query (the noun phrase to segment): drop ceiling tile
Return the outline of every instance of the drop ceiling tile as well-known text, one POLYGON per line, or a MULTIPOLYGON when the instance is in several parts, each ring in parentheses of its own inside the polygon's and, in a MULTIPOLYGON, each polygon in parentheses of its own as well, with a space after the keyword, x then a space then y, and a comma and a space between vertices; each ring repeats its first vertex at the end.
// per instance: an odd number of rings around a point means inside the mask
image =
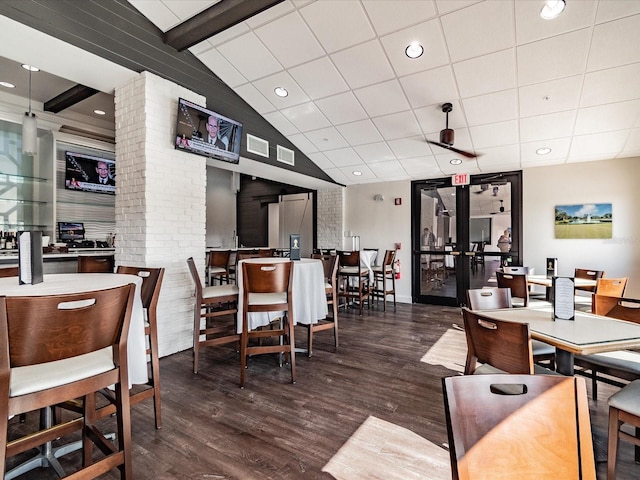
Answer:
POLYGON ((334 96, 321 99, 315 102, 318 107, 331 122, 335 125, 339 125, 365 119, 367 118, 367 114, 352 92, 346 92, 334 96))
POLYGON ((448 64, 449 58, 439 20, 435 19, 385 36, 380 39, 387 55, 397 75, 402 76, 448 64), (419 58, 410 58, 406 56, 405 49, 414 41, 419 43, 424 47, 424 52, 419 58))
POLYGON ((382 141, 382 137, 371 120, 368 119, 347 124, 341 125, 339 129, 342 136, 347 141, 349 145, 353 146, 381 141, 382 141))
POLYGON ((569 5, 561 15, 552 20, 545 20, 540 17, 540 11, 542 6, 542 2, 530 1, 515 1, 515 14, 517 38, 518 45, 529 43, 534 41, 583 28, 589 27, 592 23, 595 17, 595 13, 598 6, 598 2, 590 1, 571 1, 569 5))
POLYGON ((347 147, 347 143, 346 142, 334 127, 330 127, 317 130, 306 132, 306 136, 320 151, 324 152, 335 149, 347 147))
POLYGON ((521 143, 520 148, 521 161, 523 167, 530 166, 539 166, 557 163, 564 163, 568 155, 571 142, 571 137, 559 138, 551 140, 521 143), (541 148, 551 148, 551 153, 544 155, 539 155, 535 152, 541 148))
POLYGON ((519 88, 519 93, 520 115, 524 117, 540 115, 568 110, 577 108, 582 81, 582 75, 570 77, 519 88))
POLYGON ((251 81, 267 76, 282 70, 282 66, 270 52, 266 48, 254 33, 250 32, 243 35, 231 41, 218 46, 219 52, 244 76, 251 81))
POLYGON ((517 94, 516 90, 506 90, 500 92, 464 99, 462 101, 467 120, 469 126, 474 126, 510 120, 518 118, 518 107, 517 94))
POLYGON ((417 136, 421 134, 420 128, 412 112, 403 112, 376 118, 373 121, 385 140, 391 140, 399 138, 417 136))
POLYGON ((330 126, 330 122, 326 118, 319 110, 314 103, 310 102, 305 104, 295 106, 283 109, 281 111, 288 120, 302 132, 305 132, 330 126))
POLYGON ((201 61, 226 84, 232 88, 248 82, 246 78, 214 48, 212 48, 198 55, 198 59, 201 61))
POLYGON ((437 10, 440 15, 444 15, 453 11, 462 9, 485 0, 458 0, 454 1, 448 0, 436 0, 437 10))
POLYGON ((340 74, 334 65, 328 57, 323 57, 314 61, 293 68, 289 70, 290 74, 305 91, 310 98, 314 100, 347 91, 349 87, 340 74))
POLYGON ((636 100, 631 102, 624 102, 598 106, 579 109, 576 121, 574 135, 583 135, 618 130, 629 129, 633 127, 637 118, 640 114, 640 100, 636 100))
POLYGON ((338 167, 345 177, 349 178, 354 183, 364 183, 368 180, 372 180, 377 178, 376 176, 367 165, 361 163, 361 164, 351 166, 343 167, 338 167), (353 173, 353 171, 359 171, 362 175, 356 177, 353 173))
POLYGON ((279 111, 263 114, 263 117, 268 121, 281 133, 286 136, 289 135, 294 135, 300 133, 298 129, 282 115, 279 111))
POLYGON ((324 153, 320 152, 315 152, 317 153, 312 153, 307 155, 317 166, 324 170, 331 168, 335 168, 335 165, 326 157, 324 153))
POLYGON ((282 71, 277 73, 253 82, 253 85, 274 105, 279 109, 301 104, 311 101, 306 94, 286 71, 282 71), (275 94, 276 87, 284 87, 288 92, 287 97, 280 97, 275 94))
POLYGON ((256 34, 265 45, 285 68, 291 67, 297 65, 310 61, 325 55, 324 51, 303 20, 298 12, 293 12, 289 14, 263 26, 255 30, 256 34), (295 41, 290 40, 295 37, 295 41))
POLYGON ((193 54, 197 56, 213 48, 215 48, 214 47, 211 42, 207 41, 209 40, 204 40, 195 45, 188 48, 189 51, 193 54))
POLYGON ((350 185, 356 183, 352 179, 343 174, 343 172, 337 168, 328 168, 325 172, 336 182, 343 185, 350 185))
POLYGON ((209 38, 208 41, 210 44, 216 47, 232 40, 245 34, 251 30, 249 28, 245 22, 241 22, 209 38))
POLYGON ((615 156, 624 146, 630 133, 629 130, 618 131, 585 135, 577 135, 573 137, 569 154, 568 162, 595 160, 598 156, 607 155, 615 156))
POLYGON ((484 171, 494 169, 498 167, 504 171, 520 168, 520 153, 518 144, 508 145, 483 149, 482 155, 476 159, 479 167, 484 171))
POLYGON ((446 66, 422 72, 401 78, 400 81, 409 101, 411 108, 418 108, 434 104, 441 104, 459 97, 451 67, 446 66))
POLYGON ((585 76, 582 97, 580 103, 581 107, 610 103, 640 98, 640 63, 635 63, 630 65, 589 73, 585 76))
POLYGON ((449 162, 460 157, 454 153, 444 153, 435 155, 436 162, 444 175, 451 175, 462 172, 472 174, 481 173, 476 159, 464 159, 462 165, 453 165, 449 162))
POLYGON ((400 159, 419 158, 432 157, 431 151, 423 136, 416 136, 418 137, 404 138, 395 140, 391 140, 387 142, 390 148, 396 157, 400 159))
POLYGON ((374 40, 331 55, 331 59, 340 73, 352 89, 358 88, 389 80, 394 78, 394 73, 378 40, 374 40))
POLYGON ((322 153, 337 167, 342 167, 354 165, 359 165, 363 163, 363 161, 353 149, 349 147, 345 148, 341 148, 333 150, 328 150, 322 153))
POLYGON ((378 35, 383 35, 400 30, 416 23, 436 16, 435 4, 431 1, 417 0, 405 0, 402 4, 402 8, 398 8, 398 1, 390 0, 380 0, 371 2, 363 2, 363 5, 378 35))
POLYGON ((259 113, 262 114, 276 110, 275 106, 266 99, 262 93, 255 88, 252 84, 245 84, 234 88, 235 92, 241 97, 259 113))
POLYGON ((520 123, 520 142, 530 142, 571 136, 573 131, 576 113, 573 109, 568 111, 525 118, 521 118, 520 123))
POLYGON ((593 33, 593 38, 588 63, 588 71, 600 70, 636 62, 640 62, 640 15, 634 15, 634 16, 595 26, 593 33))
POLYGON ((409 104, 401 87, 397 80, 390 81, 355 90, 355 95, 370 117, 380 116, 399 112, 409 110, 409 104))
MULTIPOLYGON (((423 132, 430 133, 438 132, 446 127, 446 115, 442 111, 442 102, 415 110, 414 111, 421 127, 423 132)), ((461 127, 465 127, 467 123, 459 103, 455 101, 451 101, 453 110, 449 114, 449 128, 456 129, 461 127)))
POLYGON ((456 62, 510 48, 515 45, 515 35, 513 23, 513 3, 500 0, 489 0, 440 17, 452 62, 456 62))
POLYGON ((149 2, 145 0, 129 0, 129 3, 139 11, 153 23, 157 27, 163 32, 165 32, 171 28, 182 22, 181 18, 169 8, 169 6, 162 2, 149 2))
POLYGON ((427 156, 408 158, 398 160, 405 171, 410 175, 418 175, 422 174, 426 177, 434 174, 439 175, 442 173, 438 164, 432 155, 427 156))
POLYGON ((275 21, 279 18, 286 15, 295 9, 294 5, 290 0, 286 0, 273 6, 245 20, 248 27, 255 29, 270 22, 275 21))
POLYGON ((357 146, 354 149, 363 161, 367 164, 384 161, 395 160, 396 158, 394 154, 385 142, 379 142, 375 143, 357 146))
POLYGON ((519 134, 518 121, 514 119, 509 121, 493 123, 469 128, 470 134, 472 139, 473 145, 476 149, 480 149, 504 145, 516 144, 519 140, 519 134))
POLYGON ((329 53, 344 49, 371 39, 376 36, 372 26, 368 20, 360 2, 345 2, 341 0, 324 0, 320 2, 315 2, 300 9, 301 14, 325 50, 329 53), (336 21, 339 14, 340 21, 336 21))
POLYGON ((371 170, 377 177, 387 181, 409 179, 409 177, 401 165, 397 160, 389 160, 391 161, 386 161, 369 164, 368 165, 371 170))
POLYGON ((636 156, 640 156, 640 128, 634 128, 630 133, 620 156, 621 157, 636 156))
POLYGON ((288 135, 288 139, 305 154, 309 155, 313 153, 318 152, 318 148, 303 134, 294 134, 292 135, 288 135))
POLYGON ((591 32, 590 28, 557 36, 517 47, 518 80, 520 85, 526 85, 581 74, 585 71, 588 49, 590 44, 591 32))
POLYGON ((603 23, 615 19, 640 13, 640 2, 624 0, 609 0, 606 4, 606 8, 599 8, 597 12, 596 23, 603 23))
POLYGON ((517 86, 516 73, 516 68, 515 49, 511 48, 506 50, 464 61, 453 64, 453 68, 455 75, 455 80, 458 86, 462 98, 470 97, 514 88, 517 86))
MULTIPOLYGON (((210 1, 212 0, 162 0, 162 3, 168 7, 171 11, 183 21, 188 19, 216 4, 221 0, 210 1)), ((158 4, 158 1, 153 3, 158 4)))

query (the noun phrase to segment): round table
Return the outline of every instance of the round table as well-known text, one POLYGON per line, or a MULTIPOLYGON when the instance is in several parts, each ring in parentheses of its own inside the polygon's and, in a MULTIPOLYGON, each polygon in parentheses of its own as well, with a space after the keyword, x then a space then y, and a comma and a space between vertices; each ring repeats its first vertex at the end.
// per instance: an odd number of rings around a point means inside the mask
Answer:
POLYGON ((106 273, 69 273, 67 274, 54 274, 44 275, 43 282, 36 284, 18 284, 18 277, 12 277, 0 278, 0 295, 11 297, 20 296, 36 296, 78 293, 110 288, 135 283, 136 287, 128 337, 128 367, 130 384, 142 384, 147 383, 148 379, 146 352, 146 340, 144 330, 144 312, 140 294, 142 285, 142 278, 134 275, 130 275, 106 273))

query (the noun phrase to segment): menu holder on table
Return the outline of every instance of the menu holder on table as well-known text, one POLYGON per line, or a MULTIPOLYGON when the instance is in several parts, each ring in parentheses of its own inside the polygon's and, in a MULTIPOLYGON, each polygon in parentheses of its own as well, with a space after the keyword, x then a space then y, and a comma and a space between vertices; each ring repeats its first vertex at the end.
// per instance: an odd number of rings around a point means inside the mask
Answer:
POLYGON ((569 277, 560 277, 554 276, 552 280, 553 302, 553 319, 571 320, 575 320, 575 301, 574 294, 575 282, 573 278, 569 277))
POLYGON ((301 237, 300 234, 290 234, 290 260, 300 260, 301 237))
POLYGON ((42 231, 24 231, 19 233, 18 243, 19 271, 18 276, 19 280, 19 284, 37 284, 43 282, 43 260, 42 235, 42 231))
POLYGON ((556 276, 557 276, 557 263, 558 259, 556 258, 547 258, 546 261, 546 276, 550 279, 556 276))

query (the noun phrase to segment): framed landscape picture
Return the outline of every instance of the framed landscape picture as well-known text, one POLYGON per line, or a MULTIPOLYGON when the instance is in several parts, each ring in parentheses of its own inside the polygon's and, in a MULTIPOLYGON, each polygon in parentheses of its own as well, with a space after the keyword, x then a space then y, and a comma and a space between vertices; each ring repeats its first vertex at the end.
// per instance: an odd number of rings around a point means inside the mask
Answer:
POLYGON ((612 204, 605 204, 560 205, 555 207, 555 238, 560 239, 607 239, 612 238, 612 204))

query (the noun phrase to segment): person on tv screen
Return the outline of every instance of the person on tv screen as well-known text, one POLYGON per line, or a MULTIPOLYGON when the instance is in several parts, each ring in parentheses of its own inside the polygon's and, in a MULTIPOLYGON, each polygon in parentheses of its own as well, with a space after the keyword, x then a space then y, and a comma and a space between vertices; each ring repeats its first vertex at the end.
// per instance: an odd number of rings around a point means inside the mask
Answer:
POLYGON ((228 139, 219 136, 219 118, 211 114, 208 119, 206 127, 208 132, 207 142, 211 144, 220 149, 227 150, 228 139))
POLYGON ((97 183, 105 185, 115 186, 115 180, 111 176, 109 167, 107 163, 99 160, 96 167, 96 171, 98 175, 97 181, 93 183, 97 183))

